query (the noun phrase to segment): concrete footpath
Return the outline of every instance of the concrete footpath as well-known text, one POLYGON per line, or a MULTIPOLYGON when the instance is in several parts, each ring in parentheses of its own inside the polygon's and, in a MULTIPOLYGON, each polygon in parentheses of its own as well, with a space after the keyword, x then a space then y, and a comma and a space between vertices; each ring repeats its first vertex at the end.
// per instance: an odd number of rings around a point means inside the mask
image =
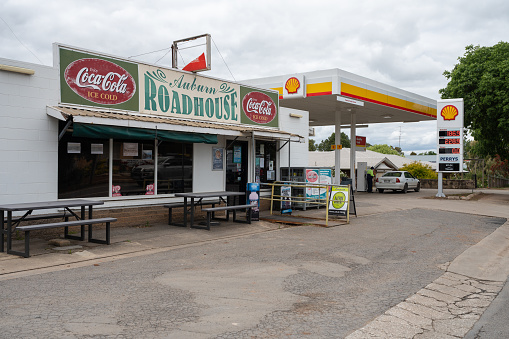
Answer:
MULTIPOLYGON (((374 314, 372 318, 341 337, 354 338, 462 338, 476 323, 498 294, 509 276, 509 221, 505 223, 444 265, 444 273, 426 286, 420 284, 418 292, 389 306, 383 314, 374 314)), ((117 227, 112 229, 112 246, 74 242, 83 248, 78 251, 69 250, 66 254, 50 249, 46 241, 32 239, 31 246, 32 257, 24 258, 0 253, 0 281, 29 277, 45 273, 62 271, 103 264, 129 258, 142 258, 149 255, 208 244, 230 241, 280 230, 284 225, 262 221, 250 225, 224 223, 208 232, 203 230, 180 228, 160 224, 141 227, 117 227)), ((352 222, 362 227, 363 220, 370 221, 388 213, 405 216, 406 211, 417 209, 433 213, 450 212, 509 219, 509 190, 477 190, 471 200, 433 199, 437 190, 421 190, 421 192, 372 194, 360 193, 355 195, 358 218, 353 217, 352 222)), ((323 217, 324 209, 303 211, 294 214, 307 217, 323 217)), ((365 259, 358 257, 349 257, 344 253, 340 253, 344 260, 355 261, 357 265, 366 265, 365 259)), ((471 193, 470 190, 446 190, 445 194, 471 193)), ((303 266, 302 269, 316 271, 319 264, 313 260, 315 266, 303 266)), ((334 267, 324 265, 322 273, 327 277, 327 271, 334 267)), ((176 277, 170 281, 175 285, 178 281, 176 277)), ((286 273, 295 274, 293 268, 286 273)), ((184 278, 193 272, 183 273, 184 278)), ((345 272, 337 272, 340 278, 345 272)), ((18 247, 22 240, 17 240, 18 247)))

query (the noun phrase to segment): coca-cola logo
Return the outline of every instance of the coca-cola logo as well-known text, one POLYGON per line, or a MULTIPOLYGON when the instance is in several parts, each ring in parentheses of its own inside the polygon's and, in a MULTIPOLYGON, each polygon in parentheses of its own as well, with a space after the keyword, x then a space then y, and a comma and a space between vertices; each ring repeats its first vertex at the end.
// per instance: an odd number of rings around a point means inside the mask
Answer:
POLYGON ((267 95, 263 93, 259 92, 249 92, 243 99, 242 103, 243 109, 247 117, 252 121, 259 124, 266 124, 271 122, 276 116, 277 111, 276 106, 273 100, 267 95))
POLYGON ((125 102, 132 98, 136 91, 136 85, 134 79, 129 72, 120 66, 114 63, 105 60, 93 58, 83 58, 75 61, 68 65, 64 73, 64 79, 69 86, 76 94, 89 101, 100 104, 115 105, 125 102))

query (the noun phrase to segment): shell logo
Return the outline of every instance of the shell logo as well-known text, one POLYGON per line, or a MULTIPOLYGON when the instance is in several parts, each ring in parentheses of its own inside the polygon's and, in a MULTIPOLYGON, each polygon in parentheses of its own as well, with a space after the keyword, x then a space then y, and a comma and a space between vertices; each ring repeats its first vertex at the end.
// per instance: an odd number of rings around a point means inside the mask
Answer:
POLYGON ((285 89, 287 90, 288 94, 295 94, 300 87, 300 82, 296 77, 292 77, 288 79, 285 84, 285 89))
POLYGON ((455 106, 451 105, 446 105, 448 106, 443 107, 440 114, 444 119, 445 120, 455 120, 456 116, 459 114, 458 110, 455 106))

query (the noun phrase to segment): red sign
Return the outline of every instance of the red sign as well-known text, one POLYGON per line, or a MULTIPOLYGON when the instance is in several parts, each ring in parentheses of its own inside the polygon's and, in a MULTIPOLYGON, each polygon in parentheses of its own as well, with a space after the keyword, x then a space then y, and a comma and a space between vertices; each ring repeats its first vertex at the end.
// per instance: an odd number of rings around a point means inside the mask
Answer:
POLYGON ((83 58, 75 61, 68 65, 64 73, 65 81, 74 92, 83 98, 94 103, 113 105, 119 104, 128 101, 136 93, 136 85, 132 76, 122 67, 114 63, 105 60, 93 58, 83 58))
POLYGON ((356 146, 362 147, 366 147, 366 137, 358 136, 356 136, 356 146))
POLYGON ((243 109, 247 117, 252 121, 259 124, 266 124, 271 122, 276 116, 277 111, 276 106, 273 100, 267 95, 263 93, 254 91, 256 92, 251 92, 246 95, 245 96, 242 102, 243 109))
POLYGON ((318 183, 318 173, 316 171, 307 169, 306 172, 306 177, 308 182, 313 183, 318 183))
POLYGON ((192 61, 183 68, 184 71, 196 72, 197 71, 207 70, 207 65, 205 55, 203 52, 200 56, 192 61))

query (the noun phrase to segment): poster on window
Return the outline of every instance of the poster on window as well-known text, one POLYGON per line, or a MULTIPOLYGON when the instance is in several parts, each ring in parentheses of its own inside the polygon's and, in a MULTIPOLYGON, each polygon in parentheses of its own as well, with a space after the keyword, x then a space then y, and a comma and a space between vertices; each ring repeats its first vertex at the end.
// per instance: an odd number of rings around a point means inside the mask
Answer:
POLYGON ((138 155, 138 143, 128 143, 124 142, 123 145, 123 156, 125 157, 134 156, 132 157, 137 157, 138 155))
POLYGON ((95 154, 102 155, 103 153, 103 144, 91 144, 91 154, 95 154))
POLYGON ((234 146, 234 156, 233 163, 237 163, 237 164, 241 163, 242 154, 241 147, 242 146, 234 146))
POLYGON ((223 159, 224 153, 224 149, 222 148, 212 148, 212 170, 215 171, 219 171, 223 170, 223 163, 224 163, 223 159))
POLYGON ((81 153, 81 143, 78 143, 68 142, 67 147, 67 153, 72 154, 77 154, 81 153))

